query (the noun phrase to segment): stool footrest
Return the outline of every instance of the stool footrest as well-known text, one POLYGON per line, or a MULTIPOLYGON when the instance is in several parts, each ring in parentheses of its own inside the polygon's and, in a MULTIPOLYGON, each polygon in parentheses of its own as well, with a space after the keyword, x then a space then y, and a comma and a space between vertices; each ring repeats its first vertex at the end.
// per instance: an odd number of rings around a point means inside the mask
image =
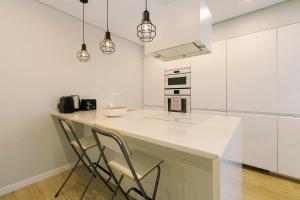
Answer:
MULTIPOLYGON (((133 191, 137 193, 137 194, 144 198, 143 194, 142 193, 138 188, 134 187, 130 188, 127 192, 128 195, 131 191, 133 191)), ((148 196, 147 197, 147 200, 151 200, 153 199, 148 196)))

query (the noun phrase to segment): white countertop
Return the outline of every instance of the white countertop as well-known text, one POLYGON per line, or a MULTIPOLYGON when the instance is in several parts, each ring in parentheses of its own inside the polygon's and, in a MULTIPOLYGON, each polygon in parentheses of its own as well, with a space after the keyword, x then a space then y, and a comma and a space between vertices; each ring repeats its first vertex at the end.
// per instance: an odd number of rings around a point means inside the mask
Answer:
POLYGON ((118 130, 124 136, 144 141, 191 154, 211 159, 221 157, 240 124, 240 118, 224 116, 197 114, 193 113, 191 114, 169 113, 163 111, 153 110, 147 110, 142 110, 129 111, 122 117, 113 118, 105 117, 101 111, 102 110, 94 111, 78 112, 71 114, 63 114, 56 112, 51 113, 55 116, 59 116, 73 121, 92 126, 101 126, 118 130))

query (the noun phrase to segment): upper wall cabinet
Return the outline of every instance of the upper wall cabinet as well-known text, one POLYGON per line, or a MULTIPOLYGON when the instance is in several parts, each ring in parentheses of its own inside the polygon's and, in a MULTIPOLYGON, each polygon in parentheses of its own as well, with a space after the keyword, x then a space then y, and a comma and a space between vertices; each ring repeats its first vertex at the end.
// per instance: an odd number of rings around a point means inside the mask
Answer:
POLYGON ((144 73, 143 77, 144 83, 143 97, 144 105, 147 106, 158 106, 163 107, 164 105, 164 64, 163 62, 151 57, 145 57, 144 60, 144 68, 143 73, 144 73))
POLYGON ((277 85, 276 48, 276 29, 239 37, 228 40, 227 46, 228 60, 228 110, 241 111, 266 112, 276 112, 277 85))
POLYGON ((285 175, 295 177, 299 179, 300 179, 300 162, 299 158, 300 146, 300 118, 290 117, 279 117, 278 122, 278 172, 285 175))
POLYGON ((226 110, 226 41, 221 41, 213 43, 212 50, 212 54, 203 55, 191 58, 192 74, 192 108, 195 109, 222 110, 226 110))
POLYGON ((289 26, 283 27, 278 29, 278 96, 279 112, 284 113, 296 114, 300 114, 300 77, 299 79, 300 71, 300 36, 300 24, 295 24, 289 26))

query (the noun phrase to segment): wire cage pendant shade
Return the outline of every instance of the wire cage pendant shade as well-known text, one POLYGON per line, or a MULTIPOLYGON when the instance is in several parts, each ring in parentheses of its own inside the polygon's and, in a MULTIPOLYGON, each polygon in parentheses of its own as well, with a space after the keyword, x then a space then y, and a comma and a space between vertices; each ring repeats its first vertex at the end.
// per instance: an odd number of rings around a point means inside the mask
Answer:
POLYGON ((85 43, 85 11, 84 13, 85 9, 84 7, 88 2, 88 0, 80 0, 80 1, 83 5, 83 15, 82 19, 83 27, 83 42, 81 46, 81 48, 77 53, 77 59, 81 62, 89 62, 91 60, 91 56, 89 52, 87 51, 87 47, 85 43))
POLYGON ((99 47, 102 52, 107 55, 112 55, 115 51, 115 45, 112 40, 111 38, 111 34, 109 30, 108 21, 108 10, 109 12, 108 4, 108 0, 107 1, 107 32, 106 30, 105 36, 103 40, 103 41, 100 42, 100 47, 99 47))
POLYGON ((81 49, 78 51, 77 56, 78 60, 81 62, 89 62, 91 59, 90 53, 87 51, 86 44, 82 44, 81 49))
POLYGON ((152 23, 150 19, 150 13, 147 9, 147 0, 146 1, 146 10, 143 12, 142 19, 141 23, 137 26, 137 35, 142 42, 149 42, 153 41, 153 40, 156 36, 156 26, 153 24, 152 23))
POLYGON ((109 55, 113 54, 115 51, 115 45, 111 39, 111 33, 108 31, 106 31, 104 40, 100 43, 100 49, 104 54, 109 55))

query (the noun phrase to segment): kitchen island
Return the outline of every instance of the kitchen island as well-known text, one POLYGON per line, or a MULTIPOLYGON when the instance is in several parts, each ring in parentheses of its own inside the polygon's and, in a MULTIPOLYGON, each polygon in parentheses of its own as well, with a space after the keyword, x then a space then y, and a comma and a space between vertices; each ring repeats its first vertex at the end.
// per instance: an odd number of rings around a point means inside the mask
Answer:
MULTIPOLYGON (((61 114, 53 111, 52 115, 64 118, 85 126, 87 134, 91 134, 89 131, 90 127, 105 127, 117 130, 122 134, 132 148, 138 149, 146 153, 151 154, 164 160, 165 162, 162 166, 162 174, 157 197, 158 200, 242 200, 242 168, 241 164, 242 155, 241 120, 235 117, 200 114, 194 114, 168 113, 163 111, 153 110, 136 110, 127 112, 124 116, 116 118, 104 117, 102 110, 96 111, 78 112, 71 114, 61 114)), ((151 183, 155 178, 150 176, 144 180, 143 184, 146 186, 147 190, 152 191, 151 183)), ((127 182, 128 186, 132 183, 127 182)))

